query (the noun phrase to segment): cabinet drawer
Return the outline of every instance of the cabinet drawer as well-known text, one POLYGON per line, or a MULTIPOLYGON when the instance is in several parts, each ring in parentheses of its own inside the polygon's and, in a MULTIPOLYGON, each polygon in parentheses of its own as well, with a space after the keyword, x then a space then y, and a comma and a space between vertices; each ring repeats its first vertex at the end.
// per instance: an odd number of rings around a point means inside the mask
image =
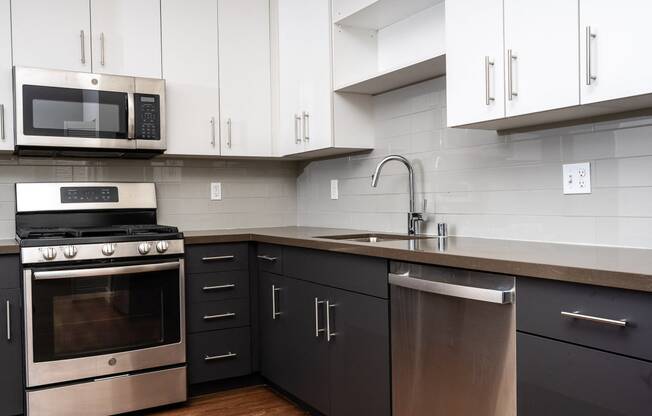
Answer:
POLYGON ((2 255, 0 258, 0 270, 2 270, 0 277, 0 288, 20 288, 19 265, 19 257, 16 255, 2 255))
POLYGON ((539 279, 517 279, 517 328, 521 331, 579 344, 634 357, 652 360, 652 293, 640 292, 587 285, 566 283, 539 279), (597 322, 567 315, 570 313, 577 313, 590 317, 606 318, 613 321, 597 322), (623 319, 627 321, 627 326, 619 326, 617 322, 623 319))
POLYGON ((249 328, 232 329, 193 334, 188 337, 188 356, 189 382, 192 384, 246 375, 251 373, 251 345, 249 328))
POLYGON ((268 244, 259 244, 257 248, 257 263, 260 271, 262 271, 277 274, 282 274, 282 247, 268 244))
POLYGON ((386 259, 369 257, 290 247, 283 247, 283 275, 309 281, 320 284, 388 299, 388 263, 386 259))
POLYGON ((518 415, 531 416, 577 416, 581 415, 602 416, 648 416, 652 407, 652 385, 649 381, 652 377, 652 363, 530 335, 518 333, 517 338, 518 415))
POLYGON ((229 300, 194 303, 189 305, 187 318, 188 330, 190 333, 230 328, 240 327, 249 325, 250 320, 249 299, 236 299, 229 300))
POLYGON ((189 275, 187 279, 188 295, 189 302, 192 303, 249 297, 249 275, 246 269, 241 271, 235 271, 206 273, 189 275))
POLYGON ((244 270, 248 268, 248 243, 239 243, 237 244, 199 245, 187 246, 186 254, 187 264, 187 270, 189 274, 196 273, 200 273, 217 271, 244 270))

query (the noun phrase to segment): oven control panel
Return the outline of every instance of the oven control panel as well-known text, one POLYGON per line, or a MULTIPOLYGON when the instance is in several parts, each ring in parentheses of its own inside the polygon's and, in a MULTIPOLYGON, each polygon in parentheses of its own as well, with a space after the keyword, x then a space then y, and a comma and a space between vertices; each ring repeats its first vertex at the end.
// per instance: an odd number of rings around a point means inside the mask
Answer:
POLYGON ((60 189, 61 203, 115 203, 119 202, 118 188, 114 186, 104 186, 100 187, 61 187, 60 189))
POLYGON ((139 139, 160 140, 160 99, 159 95, 151 94, 144 94, 134 93, 135 136, 139 139))

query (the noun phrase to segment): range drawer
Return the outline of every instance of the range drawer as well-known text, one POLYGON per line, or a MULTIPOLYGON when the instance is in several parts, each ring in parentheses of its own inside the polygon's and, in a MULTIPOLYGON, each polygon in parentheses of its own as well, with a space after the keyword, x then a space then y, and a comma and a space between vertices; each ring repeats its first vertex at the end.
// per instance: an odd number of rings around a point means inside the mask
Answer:
POLYGON ((229 300, 194 303, 189 305, 187 318, 188 330, 190 333, 240 327, 249 325, 250 320, 249 299, 235 299, 229 300))
POLYGON ((627 290, 535 279, 522 279, 517 279, 517 329, 521 331, 579 344, 634 357, 652 360, 652 293, 638 292, 627 290), (600 321, 592 318, 608 319, 600 321))
POLYGON ((384 298, 388 298, 388 263, 386 259, 345 254, 291 247, 283 247, 283 274, 287 276, 333 287, 384 298))
POLYGON ((191 384, 217 380, 251 374, 251 345, 249 328, 232 329, 193 334, 188 337, 188 356, 189 380, 191 384))
POLYGON ((526 334, 518 333, 517 338, 517 354, 518 358, 517 373, 518 386, 517 391, 518 415, 529 416, 649 416, 652 408, 652 363, 526 334))
POLYGON ((234 271, 194 274, 187 277, 188 298, 190 303, 192 303, 249 297, 249 275, 247 270, 234 271))
POLYGON ((187 270, 189 274, 219 271, 240 270, 244 270, 248 269, 248 243, 238 243, 236 244, 191 245, 186 247, 187 270))
POLYGON ((277 274, 282 274, 282 247, 268 244, 259 244, 257 248, 257 261, 260 272, 261 271, 277 274))

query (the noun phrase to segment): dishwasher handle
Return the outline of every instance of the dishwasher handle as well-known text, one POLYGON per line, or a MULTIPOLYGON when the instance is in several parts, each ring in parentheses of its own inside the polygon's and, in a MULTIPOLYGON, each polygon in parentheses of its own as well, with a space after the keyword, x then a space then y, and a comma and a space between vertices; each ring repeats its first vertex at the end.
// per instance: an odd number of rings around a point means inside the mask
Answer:
POLYGON ((499 304, 512 304, 514 301, 514 286, 508 289, 500 288, 489 288, 461 285, 448 282, 422 279, 414 276, 407 272, 402 274, 392 273, 388 274, 389 284, 419 291, 459 298, 499 304))

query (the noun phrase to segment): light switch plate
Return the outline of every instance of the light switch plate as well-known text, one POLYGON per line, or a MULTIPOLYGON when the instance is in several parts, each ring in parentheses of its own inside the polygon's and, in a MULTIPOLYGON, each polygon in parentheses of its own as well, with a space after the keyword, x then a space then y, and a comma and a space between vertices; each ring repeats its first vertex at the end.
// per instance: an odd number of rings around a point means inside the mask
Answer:
POLYGON ((589 162, 585 163, 567 164, 563 165, 563 188, 564 194, 591 194, 591 167, 589 162))
POLYGON ((331 192, 330 199, 335 200, 339 199, 338 180, 333 178, 330 182, 330 188, 331 192))
POLYGON ((211 190, 210 199, 213 200, 222 200, 222 187, 220 182, 215 182, 211 183, 211 190))

